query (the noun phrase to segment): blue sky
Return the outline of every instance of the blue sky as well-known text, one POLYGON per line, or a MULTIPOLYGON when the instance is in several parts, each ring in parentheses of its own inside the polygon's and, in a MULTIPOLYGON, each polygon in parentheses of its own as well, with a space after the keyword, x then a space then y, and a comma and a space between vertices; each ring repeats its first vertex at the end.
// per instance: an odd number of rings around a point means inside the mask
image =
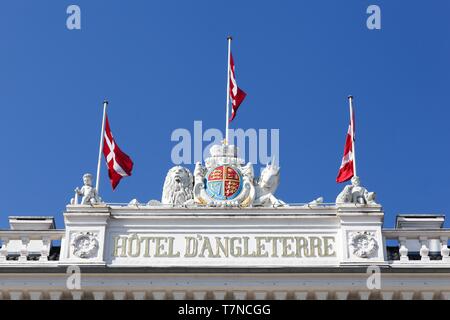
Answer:
POLYGON ((363 184, 371 191, 375 191, 386 212, 385 225, 392 228, 397 213, 450 213, 449 87, 450 81, 450 1, 323 0, 309 1, 84 1, 3 1, 0 5, 0 111, 0 138, 2 154, 3 181, 0 186, 0 227, 6 228, 8 215, 54 215, 59 228, 63 227, 62 214, 84 172, 96 172, 102 101, 106 97, 110 100, 109 116, 112 129, 119 145, 136 162, 133 176, 123 180, 113 193, 102 162, 101 195, 107 202, 127 202, 135 197, 143 202, 160 198, 164 177, 171 165, 171 151, 175 144, 170 139, 172 131, 178 128, 193 130, 194 120, 202 120, 204 128, 222 128, 224 120, 226 73, 226 35, 234 35, 233 47, 238 83, 248 94, 233 124, 233 128, 280 129, 280 161, 282 180, 276 195, 288 202, 307 202, 322 195, 330 203, 344 186, 334 183, 341 159, 348 122, 347 95, 354 94, 356 107, 358 172, 363 184), (81 7, 81 30, 68 30, 66 9, 72 3, 81 7), (381 30, 368 30, 366 9, 372 3, 381 7, 381 30))

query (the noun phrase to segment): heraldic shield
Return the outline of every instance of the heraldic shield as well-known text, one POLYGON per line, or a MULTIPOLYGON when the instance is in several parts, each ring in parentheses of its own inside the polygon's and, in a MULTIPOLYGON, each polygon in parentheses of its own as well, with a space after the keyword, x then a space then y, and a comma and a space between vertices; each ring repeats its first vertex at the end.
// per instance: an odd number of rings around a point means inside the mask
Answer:
POLYGON ((220 144, 212 146, 210 150, 211 156, 205 160, 205 166, 199 163, 196 164, 194 175, 194 189, 193 191, 195 203, 211 206, 250 206, 253 202, 255 195, 255 188, 253 184, 253 167, 251 162, 244 166, 244 160, 237 157, 237 148, 233 145, 220 144))
POLYGON ((214 168, 207 173, 206 178, 206 190, 208 195, 212 198, 218 200, 231 200, 235 198, 240 192, 242 188, 242 176, 238 169, 228 165, 223 165, 214 168))

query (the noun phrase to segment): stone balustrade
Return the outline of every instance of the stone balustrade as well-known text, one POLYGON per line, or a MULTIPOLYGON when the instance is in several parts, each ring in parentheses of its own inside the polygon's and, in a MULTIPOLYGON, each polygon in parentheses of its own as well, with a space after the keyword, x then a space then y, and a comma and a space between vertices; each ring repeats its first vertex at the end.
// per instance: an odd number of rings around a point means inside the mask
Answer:
MULTIPOLYGON (((388 244, 391 240, 397 243, 398 253, 391 255, 391 263, 413 264, 422 263, 431 263, 450 264, 450 259, 449 255, 450 251, 448 244, 450 236, 450 229, 425 230, 411 230, 385 229, 383 231, 384 242, 388 244)), ((393 247, 388 245, 387 248, 392 248, 393 247)))
POLYGON ((1 245, 0 250, 0 265, 4 265, 34 263, 45 263, 49 262, 54 263, 58 258, 60 252, 52 250, 54 243, 63 240, 64 234, 64 230, 56 230, 35 230, 31 231, 25 230, 0 230, 0 241, 1 245), (50 256, 52 252, 54 255, 50 256))

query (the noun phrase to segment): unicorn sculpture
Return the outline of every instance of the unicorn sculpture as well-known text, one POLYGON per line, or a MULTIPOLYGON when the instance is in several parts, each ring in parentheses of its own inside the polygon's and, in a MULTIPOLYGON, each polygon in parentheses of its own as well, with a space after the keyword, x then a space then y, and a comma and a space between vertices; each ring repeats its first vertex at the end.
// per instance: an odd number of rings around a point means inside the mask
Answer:
POLYGON ((286 203, 279 199, 274 196, 276 190, 279 184, 280 176, 280 169, 272 160, 272 164, 268 163, 261 173, 260 177, 256 179, 255 184, 255 198, 252 206, 273 206, 277 207, 286 205, 286 203))

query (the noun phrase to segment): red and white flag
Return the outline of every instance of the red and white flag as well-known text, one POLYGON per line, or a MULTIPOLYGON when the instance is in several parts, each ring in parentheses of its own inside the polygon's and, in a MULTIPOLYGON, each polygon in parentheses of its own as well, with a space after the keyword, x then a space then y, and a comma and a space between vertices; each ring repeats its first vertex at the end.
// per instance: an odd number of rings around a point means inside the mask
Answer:
POLYGON ((108 169, 108 174, 112 185, 113 191, 119 183, 122 177, 131 176, 132 171, 133 167, 133 162, 129 156, 122 151, 117 145, 114 139, 110 128, 108 118, 106 114, 105 119, 105 125, 103 149, 103 153, 105 157, 107 163, 108 169))
POLYGON ((350 180, 354 175, 354 154, 353 145, 355 133, 354 117, 354 113, 352 105, 350 103, 350 123, 348 129, 344 150, 344 153, 341 164, 336 181, 338 183, 344 182, 350 180))
POLYGON ((229 87, 230 92, 229 93, 231 98, 232 106, 232 112, 231 117, 228 122, 230 122, 235 118, 237 111, 240 105, 245 98, 246 97, 246 93, 237 86, 235 74, 235 67, 233 57, 230 51, 230 62, 229 60, 230 65, 229 68, 230 72, 229 76, 230 80, 229 87))

